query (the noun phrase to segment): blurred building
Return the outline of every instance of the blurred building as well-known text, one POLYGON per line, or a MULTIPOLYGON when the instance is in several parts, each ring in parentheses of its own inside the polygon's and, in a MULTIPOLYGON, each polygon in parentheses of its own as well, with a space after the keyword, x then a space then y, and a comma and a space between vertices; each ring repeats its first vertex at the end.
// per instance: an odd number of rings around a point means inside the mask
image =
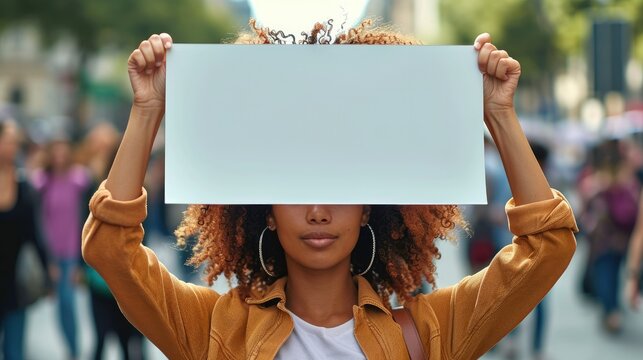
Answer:
POLYGON ((68 93, 73 90, 73 80, 66 77, 75 66, 73 57, 74 49, 71 41, 60 40, 55 46, 44 50, 39 30, 28 23, 10 27, 0 34, 0 105, 9 105, 19 108, 22 116, 34 118, 43 116, 47 113, 61 114, 67 112, 71 105, 68 93))
MULTIPOLYGON (((114 62, 122 60, 117 53, 108 49, 102 49, 88 58, 81 59, 82 55, 71 38, 57 38, 53 44, 45 44, 38 27, 34 24, 20 22, 5 28, 0 34, 0 108, 12 107, 24 121, 35 119, 53 122, 78 121, 89 127, 95 121, 123 116, 122 110, 114 110, 114 106, 125 96, 119 88, 128 86, 117 76, 123 70, 115 67, 114 62), (78 94, 79 87, 92 100, 88 103, 81 103, 78 94), (74 120, 60 120, 62 116, 74 120), (45 120, 56 116, 57 120, 45 120)), ((367 6, 363 16, 379 19, 386 23, 391 23, 401 31, 423 37, 435 36, 439 29, 439 0, 366 0, 367 6)), ((247 19, 253 15, 249 0, 204 0, 207 6, 214 9, 227 8, 232 10, 240 27, 245 26, 247 19)))
POLYGON ((418 37, 425 38, 432 38, 438 36, 440 23, 439 10, 439 0, 371 0, 366 12, 366 16, 380 16, 385 23, 390 23, 397 27, 401 32, 412 34, 418 37))
POLYGON ((609 92, 617 92, 622 94, 627 91, 626 84, 626 69, 628 61, 630 57, 630 48, 632 40, 631 35, 631 25, 626 21, 622 19, 596 19, 592 22, 589 46, 589 61, 591 71, 588 78, 592 79, 593 89, 593 94, 596 98, 603 99, 609 92))
POLYGON ((6 28, 0 34, 0 110, 9 112, 28 129, 36 141, 65 133, 69 134, 73 128, 78 106, 78 72, 80 60, 80 53, 71 37, 59 37, 53 44, 46 44, 37 26, 29 23, 19 23, 6 28))
POLYGON ((45 44, 39 29, 35 25, 21 24, 9 27, 0 34, 0 111, 9 111, 27 128, 34 141, 44 141, 48 138, 64 135, 74 138, 98 122, 106 120, 113 122, 118 128, 123 128, 127 119, 130 91, 125 66, 121 66, 126 57, 119 49, 105 47, 90 55, 81 53, 72 37, 58 37, 53 44, 45 44))

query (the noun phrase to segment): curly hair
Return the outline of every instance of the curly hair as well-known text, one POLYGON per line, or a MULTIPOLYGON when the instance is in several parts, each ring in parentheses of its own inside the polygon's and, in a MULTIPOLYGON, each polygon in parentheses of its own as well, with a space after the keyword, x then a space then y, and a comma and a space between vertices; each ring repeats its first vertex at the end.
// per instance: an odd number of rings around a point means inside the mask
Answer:
MULTIPOLYGON (((375 232, 377 253, 371 269, 364 276, 378 293, 387 307, 391 293, 396 293, 402 303, 410 299, 413 293, 421 284, 423 277, 435 288, 435 259, 440 259, 440 253, 435 243, 436 239, 453 239, 453 230, 458 226, 467 228, 457 205, 372 205, 369 222, 375 232)), ((196 238, 188 264, 195 266, 205 265, 205 280, 211 285, 221 274, 229 280, 236 276, 239 293, 244 297, 255 291, 264 292, 276 279, 267 275, 262 269, 259 257, 258 240, 262 231, 266 226, 266 218, 272 209, 269 205, 190 205, 186 211, 182 222, 175 232, 178 246, 185 247, 189 238, 196 238)), ((384 28, 373 28, 371 20, 366 20, 356 27, 332 37, 332 19, 325 24, 317 23, 309 34, 302 32, 302 40, 297 41, 294 35, 287 35, 280 31, 257 27, 254 20, 250 20, 251 33, 242 33, 235 42, 243 44, 280 44, 284 43, 317 44, 419 44, 416 40, 384 28)), ((287 274, 284 250, 281 246, 275 232, 267 232, 263 243, 263 255, 268 269, 279 277, 287 274)), ((362 230, 351 257, 354 274, 363 271, 370 262, 372 245, 370 232, 362 230)))

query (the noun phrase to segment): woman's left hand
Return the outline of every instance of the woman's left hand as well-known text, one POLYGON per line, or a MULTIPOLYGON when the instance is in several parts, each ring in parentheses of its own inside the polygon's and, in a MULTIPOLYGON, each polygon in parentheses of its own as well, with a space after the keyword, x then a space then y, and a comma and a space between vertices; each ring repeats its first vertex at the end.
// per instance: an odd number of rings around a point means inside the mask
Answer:
POLYGON ((474 47, 478 53, 478 62, 479 68, 484 77, 484 103, 485 121, 491 113, 503 112, 508 110, 513 111, 514 107, 513 100, 515 92, 521 72, 521 67, 518 61, 510 57, 506 51, 497 49, 491 42, 491 36, 487 33, 483 33, 478 36, 474 43, 474 47))

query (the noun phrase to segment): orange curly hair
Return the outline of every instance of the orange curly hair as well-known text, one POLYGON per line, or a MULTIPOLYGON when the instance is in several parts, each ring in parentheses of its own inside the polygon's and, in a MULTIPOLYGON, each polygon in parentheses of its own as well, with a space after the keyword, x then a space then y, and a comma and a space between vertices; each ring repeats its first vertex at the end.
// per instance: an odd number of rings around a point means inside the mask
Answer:
MULTIPOLYGON (((395 292, 402 303, 410 299, 413 293, 421 284, 423 277, 435 287, 435 269, 434 260, 440 258, 440 253, 435 244, 435 239, 452 239, 453 230, 458 226, 467 228, 457 205, 373 205, 369 221, 375 233, 377 253, 371 270, 364 275, 388 307, 390 295, 395 292)), ((186 247, 188 237, 196 237, 193 254, 188 263, 194 266, 205 264, 205 279, 210 285, 222 274, 229 280, 236 276, 240 293, 244 297, 255 291, 264 292, 276 279, 267 275, 262 269, 259 257, 258 240, 261 232, 266 226, 266 217, 272 208, 268 205, 190 205, 186 211, 182 222, 175 232, 179 246, 186 247)), ((295 36, 257 27, 253 19, 249 21, 253 32, 241 34, 234 43, 251 44, 298 43, 303 44, 419 44, 416 40, 384 28, 372 28, 372 21, 366 20, 356 27, 331 39, 332 19, 325 24, 317 23, 309 34, 302 33, 303 39, 297 42, 295 36)), ((269 231, 264 240, 263 252, 267 267, 279 276, 287 275, 284 251, 274 233, 269 231)), ((351 257, 354 272, 358 273, 367 267, 371 256, 371 236, 369 231, 362 231, 351 257)))

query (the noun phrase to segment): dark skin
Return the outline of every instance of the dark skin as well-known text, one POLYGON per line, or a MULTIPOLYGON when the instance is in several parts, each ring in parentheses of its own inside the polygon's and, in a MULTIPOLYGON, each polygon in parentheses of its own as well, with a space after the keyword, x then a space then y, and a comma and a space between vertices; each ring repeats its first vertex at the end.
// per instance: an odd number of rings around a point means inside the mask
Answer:
POLYGON ((353 317, 352 306, 357 304, 357 288, 350 273, 350 255, 358 240, 361 226, 366 226, 370 212, 370 206, 354 205, 274 205, 267 221, 269 228, 277 231, 278 237, 285 253, 288 272, 286 287, 287 308, 306 321, 318 326, 331 327, 342 324, 353 317), (331 238, 331 244, 320 249, 307 244, 306 238, 318 239, 331 238))
MULTIPOLYGON (((272 213, 267 219, 267 224, 277 231, 285 251, 289 276, 286 291, 288 308, 300 317, 314 325, 330 327, 341 324, 353 317, 352 308, 357 302, 357 289, 350 276, 350 254, 356 243, 360 227, 368 221, 367 207, 360 205, 339 206, 317 205, 274 205, 272 213), (313 250, 306 247, 301 235, 321 229, 335 237, 331 245, 322 250, 313 250)), ((513 99, 521 71, 520 64, 492 44, 490 35, 485 33, 476 38, 474 48, 478 53, 478 65, 484 76, 484 120, 493 138, 502 159, 516 205, 521 205, 553 198, 549 185, 532 152, 528 142, 521 128, 514 108, 513 99)), ((127 128, 106 182, 106 188, 116 200, 132 200, 141 195, 141 189, 152 145, 164 113, 165 97, 165 54, 172 45, 172 39, 168 34, 153 35, 132 52, 128 61, 128 69, 134 96, 134 100, 127 128)))

